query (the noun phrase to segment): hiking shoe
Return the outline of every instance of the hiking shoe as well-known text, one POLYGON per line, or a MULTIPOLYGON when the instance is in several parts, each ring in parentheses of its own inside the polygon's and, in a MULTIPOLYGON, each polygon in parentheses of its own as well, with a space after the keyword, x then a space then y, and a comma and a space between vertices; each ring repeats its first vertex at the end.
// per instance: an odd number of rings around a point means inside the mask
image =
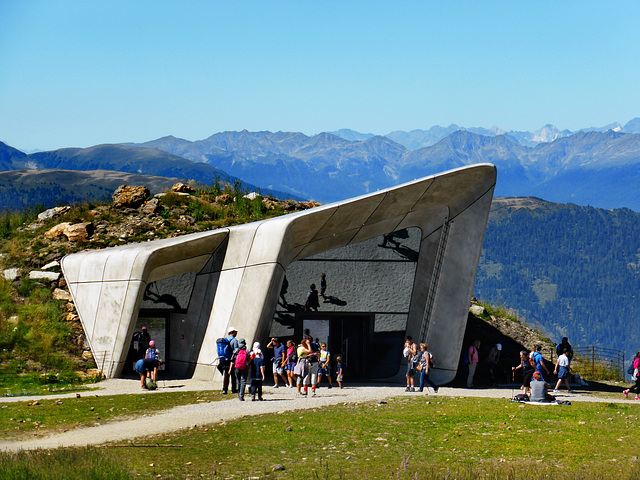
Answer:
POLYGON ((278 385, 274 385, 274 388, 279 388, 279 386, 278 385))
POLYGON ((244 397, 239 397, 240 402, 241 401, 245 401, 244 397))
POLYGON ((316 390, 314 389, 312 389, 312 396, 316 396, 316 390))
POLYGON ((331 383, 328 387, 328 389, 331 389, 332 387, 331 383))
MULTIPOLYGON (((560 392, 559 390, 555 389, 553 391, 554 394, 559 394, 560 392)), ((572 393, 572 391, 569 391, 569 393, 572 393)))
POLYGON ((435 393, 437 394, 439 390, 439 387, 435 387, 434 390, 435 393))
POLYGON ((223 390, 222 393, 223 395, 227 395, 229 393, 225 390, 223 390))
POLYGON ((405 388, 405 392, 409 392, 410 391, 410 387, 408 386, 405 388))
POLYGON ((415 392, 415 388, 413 387, 411 387, 410 390, 410 392, 415 392))

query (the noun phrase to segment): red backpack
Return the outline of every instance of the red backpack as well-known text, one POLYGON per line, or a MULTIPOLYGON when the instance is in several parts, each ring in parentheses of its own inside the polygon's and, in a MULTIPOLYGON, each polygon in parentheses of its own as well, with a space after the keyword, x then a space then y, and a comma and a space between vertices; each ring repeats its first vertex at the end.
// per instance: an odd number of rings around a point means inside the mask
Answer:
POLYGON ((235 368, 239 370, 245 370, 247 367, 249 362, 249 358, 246 349, 242 349, 237 352, 235 362, 235 368))

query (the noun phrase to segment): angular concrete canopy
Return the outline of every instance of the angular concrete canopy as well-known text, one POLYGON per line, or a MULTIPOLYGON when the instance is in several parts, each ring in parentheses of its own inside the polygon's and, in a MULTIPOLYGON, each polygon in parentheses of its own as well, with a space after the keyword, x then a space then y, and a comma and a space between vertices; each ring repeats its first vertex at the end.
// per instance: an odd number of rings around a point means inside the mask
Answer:
POLYGON ((496 178, 496 168, 489 164, 481 164, 450 171, 356 198, 258 222, 173 238, 69 255, 62 260, 62 268, 96 362, 107 377, 119 376, 123 370, 147 285, 186 273, 195 279, 190 287, 188 307, 177 315, 170 334, 171 359, 179 375, 211 380, 215 371, 216 339, 225 335, 229 326, 235 326, 248 342, 267 339, 286 270, 291 263, 317 254, 410 227, 419 227, 421 232, 420 246, 408 313, 406 333, 429 344, 438 360, 437 371, 431 376, 440 384, 452 380, 455 374, 496 178))

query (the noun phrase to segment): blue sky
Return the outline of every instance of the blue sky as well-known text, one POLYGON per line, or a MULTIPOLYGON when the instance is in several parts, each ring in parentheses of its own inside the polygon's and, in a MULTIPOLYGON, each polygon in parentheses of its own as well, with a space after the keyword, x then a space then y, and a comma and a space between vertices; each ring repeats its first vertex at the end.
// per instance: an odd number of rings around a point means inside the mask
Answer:
POLYGON ((535 130, 547 123, 572 130, 640 117, 640 42, 638 38, 640 2, 544 1, 359 2, 115 1, 0 0, 0 141, 23 150, 84 147, 102 143, 143 142, 171 134, 194 141, 224 130, 300 131, 310 135, 345 128, 379 134, 455 123, 467 127, 497 125, 506 130, 535 130))

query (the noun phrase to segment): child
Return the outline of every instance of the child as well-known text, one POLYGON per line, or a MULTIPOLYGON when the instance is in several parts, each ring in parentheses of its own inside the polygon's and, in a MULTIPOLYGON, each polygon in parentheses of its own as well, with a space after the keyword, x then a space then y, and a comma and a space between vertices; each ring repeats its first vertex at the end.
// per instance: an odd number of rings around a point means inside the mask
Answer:
POLYGON ((257 400, 262 401, 264 400, 262 396, 262 384, 265 378, 265 369, 262 352, 259 347, 259 345, 254 344, 251 363, 251 387, 252 401, 256 401, 256 395, 258 396, 257 400))
POLYGON ((336 378, 338 385, 340 389, 343 389, 342 380, 343 382, 343 369, 342 365, 341 356, 337 356, 336 359, 337 364, 336 373, 336 378))
POLYGON ((322 375, 326 375, 328 380, 329 384, 328 388, 331 389, 332 387, 331 371, 330 364, 331 357, 327 349, 326 343, 321 343, 321 347, 319 359, 319 364, 320 368, 318 374, 318 378, 317 383, 319 387, 321 381, 322 375))

